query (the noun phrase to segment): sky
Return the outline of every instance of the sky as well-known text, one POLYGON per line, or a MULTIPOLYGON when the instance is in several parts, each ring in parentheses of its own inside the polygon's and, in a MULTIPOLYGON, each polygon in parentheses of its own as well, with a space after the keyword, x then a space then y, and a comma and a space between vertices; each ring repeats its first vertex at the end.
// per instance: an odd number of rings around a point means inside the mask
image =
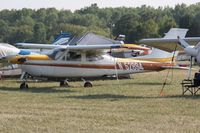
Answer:
POLYGON ((43 8, 54 7, 58 9, 68 9, 73 11, 79 9, 89 6, 93 3, 97 3, 98 7, 102 8, 107 7, 123 7, 121 6, 128 7, 137 7, 145 4, 146 5, 152 6, 156 8, 160 6, 164 7, 167 6, 173 7, 177 4, 179 4, 184 3, 188 5, 198 3, 196 2, 200 2, 200 0, 0 0, 0 10, 7 9, 16 9, 29 8, 36 9, 43 8))

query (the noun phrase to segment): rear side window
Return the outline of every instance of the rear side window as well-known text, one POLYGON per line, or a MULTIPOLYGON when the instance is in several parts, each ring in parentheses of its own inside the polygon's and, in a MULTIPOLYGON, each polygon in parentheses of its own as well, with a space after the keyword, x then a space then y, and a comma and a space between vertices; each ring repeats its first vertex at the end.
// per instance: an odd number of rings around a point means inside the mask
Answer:
POLYGON ((96 55, 87 53, 86 56, 86 61, 98 61, 103 59, 104 58, 100 55, 96 55))

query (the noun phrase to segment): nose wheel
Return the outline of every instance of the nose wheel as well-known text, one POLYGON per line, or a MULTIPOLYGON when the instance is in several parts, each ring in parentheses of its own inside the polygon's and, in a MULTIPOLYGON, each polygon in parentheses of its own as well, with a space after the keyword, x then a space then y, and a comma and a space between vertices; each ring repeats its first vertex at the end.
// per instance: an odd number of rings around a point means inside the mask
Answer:
POLYGON ((26 82, 22 82, 24 83, 21 83, 20 88, 22 90, 28 89, 29 88, 27 83, 26 82))
POLYGON ((93 86, 92 82, 88 81, 87 80, 84 84, 85 89, 86 88, 93 87, 93 86))

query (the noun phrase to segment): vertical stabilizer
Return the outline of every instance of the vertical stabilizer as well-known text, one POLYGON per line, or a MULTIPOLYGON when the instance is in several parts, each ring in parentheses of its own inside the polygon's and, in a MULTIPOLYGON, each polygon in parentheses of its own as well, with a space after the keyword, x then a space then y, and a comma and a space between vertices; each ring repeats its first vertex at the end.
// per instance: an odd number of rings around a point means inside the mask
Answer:
POLYGON ((177 39, 177 35, 178 36, 181 38, 185 38, 186 35, 188 31, 188 29, 175 28, 171 28, 167 33, 166 32, 164 38, 168 39, 166 38, 171 39, 177 39))

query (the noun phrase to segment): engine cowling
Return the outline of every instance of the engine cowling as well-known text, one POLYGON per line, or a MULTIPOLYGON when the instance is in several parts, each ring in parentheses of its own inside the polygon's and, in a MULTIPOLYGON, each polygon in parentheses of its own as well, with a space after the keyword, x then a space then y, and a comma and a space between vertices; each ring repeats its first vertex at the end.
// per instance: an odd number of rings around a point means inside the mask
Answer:
POLYGON ((198 50, 199 52, 198 48, 197 48, 193 46, 189 46, 184 49, 185 53, 191 56, 196 57, 198 56, 198 50))

